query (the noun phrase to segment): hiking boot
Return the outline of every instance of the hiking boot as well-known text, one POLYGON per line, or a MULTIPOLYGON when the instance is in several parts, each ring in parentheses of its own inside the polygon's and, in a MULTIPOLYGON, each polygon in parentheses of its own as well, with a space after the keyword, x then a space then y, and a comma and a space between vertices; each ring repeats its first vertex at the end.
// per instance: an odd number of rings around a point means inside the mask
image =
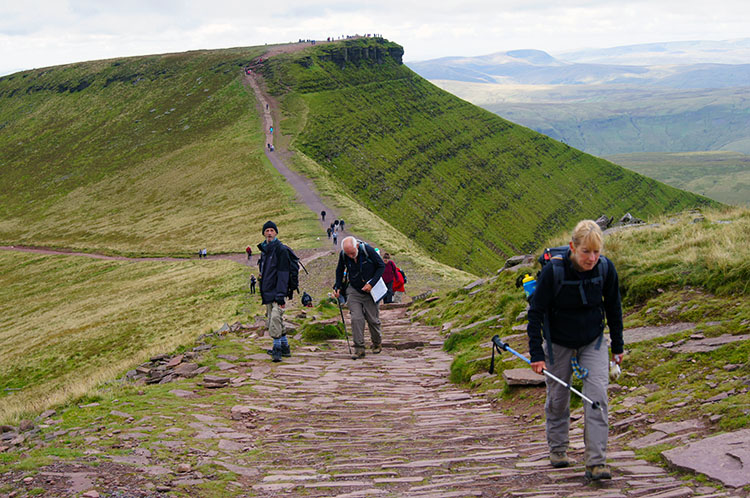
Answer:
POLYGON ((569 463, 568 457, 566 451, 550 451, 550 463, 553 467, 557 468, 561 468, 568 467, 569 463))
POLYGON ((371 350, 373 354, 377 354, 381 352, 382 350, 381 344, 373 344, 371 350))
POLYGON ((365 358, 365 348, 355 347, 354 352, 351 357, 354 360, 358 359, 365 358))
POLYGON ((291 357, 291 352, 290 347, 287 343, 286 345, 282 344, 281 347, 281 353, 283 357, 291 357))
POLYGON ((596 481, 603 479, 611 479, 611 475, 609 467, 606 465, 596 465, 592 466, 586 466, 585 477, 591 480, 596 481))
POLYGON ((272 361, 275 362, 280 362, 282 358, 282 350, 280 346, 274 346, 272 350, 271 349, 272 361))

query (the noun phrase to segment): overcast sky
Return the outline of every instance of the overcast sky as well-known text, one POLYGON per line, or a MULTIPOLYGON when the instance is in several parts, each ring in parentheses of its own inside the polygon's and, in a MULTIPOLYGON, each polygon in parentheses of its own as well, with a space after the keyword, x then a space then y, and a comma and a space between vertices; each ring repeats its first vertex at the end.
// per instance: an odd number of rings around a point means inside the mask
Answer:
POLYGON ((471 56, 524 48, 542 49, 553 54, 578 48, 601 48, 649 42, 697 40, 723 40, 747 37, 750 3, 746 0, 566 0, 557 2, 536 0, 463 0, 459 2, 386 0, 269 0, 262 2, 254 0, 0 0, 0 75, 21 70, 88 60, 213 48, 259 45, 350 34, 378 33, 404 46, 406 62, 449 56, 471 56))

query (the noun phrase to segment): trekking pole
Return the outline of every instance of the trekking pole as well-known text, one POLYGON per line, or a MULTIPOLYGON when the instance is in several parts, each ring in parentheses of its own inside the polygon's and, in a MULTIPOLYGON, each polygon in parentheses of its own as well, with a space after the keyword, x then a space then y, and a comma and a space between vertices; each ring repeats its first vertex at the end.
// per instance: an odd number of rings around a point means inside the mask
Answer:
POLYGON ((342 306, 341 307, 341 302, 338 298, 337 301, 339 308, 341 316, 342 321, 342 325, 344 329, 345 333, 346 340, 349 352, 349 354, 352 354, 351 348, 348 339, 348 334, 346 329, 342 306))
MULTIPOLYGON (((593 401, 575 388, 570 384, 555 376, 545 369, 542 369, 543 374, 562 385, 572 392, 578 395, 583 400, 591 404, 593 409, 600 409, 600 403, 593 401)), ((497 334, 492 338, 493 346, 493 360, 490 372, 492 374, 492 366, 494 366, 494 352, 496 347, 499 353, 503 350, 510 352, 530 365, 532 361, 514 350, 506 343, 501 340, 497 334)))

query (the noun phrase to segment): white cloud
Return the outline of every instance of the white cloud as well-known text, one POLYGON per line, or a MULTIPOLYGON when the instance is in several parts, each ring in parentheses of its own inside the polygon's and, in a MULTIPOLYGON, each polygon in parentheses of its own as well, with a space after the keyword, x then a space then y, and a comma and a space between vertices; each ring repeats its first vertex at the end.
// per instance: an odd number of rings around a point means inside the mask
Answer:
POLYGON ((454 55, 479 55, 519 48, 536 48, 554 53, 579 48, 612 46, 661 41, 692 40, 721 40, 748 36, 744 20, 750 17, 750 3, 745 0, 727 0, 712 3, 694 0, 571 0, 555 4, 545 0, 469 0, 445 3, 421 0, 406 2, 402 0, 360 1, 342 0, 214 1, 178 0, 130 0, 126 2, 104 2, 100 0, 30 0, 22 2, 3 2, 0 6, 0 75, 22 68, 38 67, 92 59, 208 48, 259 45, 350 34, 379 33, 403 45, 407 61, 454 55))

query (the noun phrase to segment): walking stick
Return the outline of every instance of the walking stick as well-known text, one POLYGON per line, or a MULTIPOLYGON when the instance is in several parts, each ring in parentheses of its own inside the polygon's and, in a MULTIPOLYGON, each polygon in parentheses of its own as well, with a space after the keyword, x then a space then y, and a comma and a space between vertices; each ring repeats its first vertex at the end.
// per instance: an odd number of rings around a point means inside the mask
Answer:
POLYGON ((345 333, 346 340, 349 352, 349 354, 352 354, 351 348, 348 339, 348 334, 346 329, 342 306, 341 307, 341 302, 338 298, 337 301, 340 312, 342 321, 342 325, 344 329, 345 333))
MULTIPOLYGON (((494 367, 494 355, 496 348, 499 354, 503 350, 508 351, 524 361, 528 364, 532 362, 527 358, 514 350, 506 343, 501 340, 497 334, 492 338, 493 346, 493 354, 490 369, 490 373, 493 373, 494 367)), ((545 369, 542 369, 543 374, 562 385, 572 392, 576 394, 591 405, 593 409, 600 409, 600 403, 593 401, 575 388, 570 384, 555 376, 545 369)))

